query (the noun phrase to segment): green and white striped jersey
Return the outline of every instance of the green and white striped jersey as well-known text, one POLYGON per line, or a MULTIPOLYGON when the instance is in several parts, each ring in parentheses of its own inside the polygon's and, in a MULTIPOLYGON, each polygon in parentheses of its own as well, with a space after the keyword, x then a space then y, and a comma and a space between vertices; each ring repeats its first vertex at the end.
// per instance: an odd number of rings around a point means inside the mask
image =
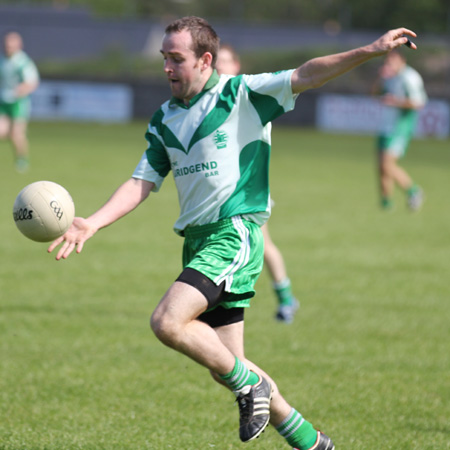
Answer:
POLYGON ((188 106, 174 98, 163 104, 151 119, 146 135, 149 144, 133 174, 134 178, 143 179, 155 183, 154 191, 158 191, 164 179, 171 169, 177 187, 181 212, 174 226, 175 233, 182 234, 186 227, 207 224, 238 215, 261 225, 270 217, 269 166, 271 139, 271 121, 293 108, 297 96, 292 93, 291 82, 292 70, 274 73, 232 76, 213 73, 202 92, 193 98, 188 106))
MULTIPOLYGON (((428 98, 425 89, 422 77, 416 70, 409 66, 405 66, 396 76, 384 80, 382 91, 383 94, 391 94, 398 98, 409 99, 415 102, 419 105, 425 105, 428 98)), ((405 109, 389 106, 384 106, 382 113, 381 133, 384 135, 389 135, 393 133, 398 133, 400 129, 407 130, 409 135, 414 129, 419 111, 411 109, 405 109)))
POLYGON ((15 93, 17 86, 23 82, 34 82, 39 81, 39 74, 35 64, 22 50, 15 53, 15 54, 8 58, 5 56, 0 56, 0 102, 7 103, 13 103, 18 100, 15 93))

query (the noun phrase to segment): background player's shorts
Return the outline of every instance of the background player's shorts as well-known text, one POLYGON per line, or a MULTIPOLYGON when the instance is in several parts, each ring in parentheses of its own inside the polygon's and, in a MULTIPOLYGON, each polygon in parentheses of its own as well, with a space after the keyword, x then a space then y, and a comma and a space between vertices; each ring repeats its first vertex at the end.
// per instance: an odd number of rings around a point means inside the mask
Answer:
POLYGON ((378 139, 378 149, 380 152, 384 152, 396 157, 397 158, 402 158, 406 153, 410 140, 408 137, 399 135, 393 135, 391 136, 380 136, 378 139))
POLYGON ((28 120, 30 116, 31 107, 31 103, 29 98, 23 98, 11 103, 0 103, 0 116, 4 115, 10 118, 11 120, 15 120, 19 119, 28 120))
POLYGON ((404 156, 414 133, 417 120, 417 111, 408 111, 404 113, 394 125, 393 130, 388 134, 379 136, 377 145, 379 152, 386 152, 398 158, 400 158, 404 156))
POLYGON ((264 243, 260 227, 254 223, 237 216, 232 218, 201 226, 189 227, 184 230, 185 236, 183 251, 183 268, 189 267, 200 272, 214 282, 217 286, 225 282, 225 294, 220 305, 225 308, 250 307, 250 300, 255 294, 254 286, 262 270, 263 264, 264 243))

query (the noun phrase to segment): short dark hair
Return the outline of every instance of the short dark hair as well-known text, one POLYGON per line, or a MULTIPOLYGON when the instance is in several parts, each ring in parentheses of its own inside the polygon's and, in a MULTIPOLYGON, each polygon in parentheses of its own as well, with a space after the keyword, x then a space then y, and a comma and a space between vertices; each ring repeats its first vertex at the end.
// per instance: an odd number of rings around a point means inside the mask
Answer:
POLYGON ((18 35, 22 40, 22 35, 15 29, 7 29, 3 32, 2 37, 4 39, 8 36, 12 34, 18 35))
POLYGON ((212 67, 215 67, 220 40, 217 34, 210 24, 205 19, 195 16, 187 16, 176 20, 167 26, 165 30, 165 34, 180 32, 187 29, 191 34, 193 43, 193 50, 196 56, 199 58, 206 52, 212 53, 212 67))

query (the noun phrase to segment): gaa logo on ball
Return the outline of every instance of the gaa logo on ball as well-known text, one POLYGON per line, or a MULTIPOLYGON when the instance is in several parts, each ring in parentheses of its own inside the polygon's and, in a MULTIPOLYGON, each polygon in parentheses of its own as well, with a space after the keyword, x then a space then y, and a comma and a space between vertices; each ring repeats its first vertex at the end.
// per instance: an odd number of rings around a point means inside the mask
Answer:
POLYGON ((59 184, 49 181, 38 181, 27 186, 18 194, 13 207, 13 217, 16 225, 21 232, 28 238, 38 242, 49 242, 61 236, 68 230, 74 219, 75 209, 73 201, 67 190, 59 184))

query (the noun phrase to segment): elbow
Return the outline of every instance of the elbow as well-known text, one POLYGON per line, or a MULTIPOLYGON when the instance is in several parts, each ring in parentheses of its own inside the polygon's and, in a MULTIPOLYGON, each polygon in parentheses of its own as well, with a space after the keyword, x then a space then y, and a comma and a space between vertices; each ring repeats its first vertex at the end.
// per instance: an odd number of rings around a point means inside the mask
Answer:
POLYGON ((132 177, 128 182, 131 190, 132 190, 134 195, 139 198, 139 203, 147 199, 155 185, 154 183, 141 179, 132 177))
POLYGON ((147 183, 143 185, 141 192, 141 201, 142 201, 146 200, 149 196, 154 186, 154 183, 147 183))
POLYGON ((319 88, 323 86, 327 83, 328 80, 318 79, 313 79, 315 78, 311 79, 310 86, 311 89, 315 89, 319 88))

